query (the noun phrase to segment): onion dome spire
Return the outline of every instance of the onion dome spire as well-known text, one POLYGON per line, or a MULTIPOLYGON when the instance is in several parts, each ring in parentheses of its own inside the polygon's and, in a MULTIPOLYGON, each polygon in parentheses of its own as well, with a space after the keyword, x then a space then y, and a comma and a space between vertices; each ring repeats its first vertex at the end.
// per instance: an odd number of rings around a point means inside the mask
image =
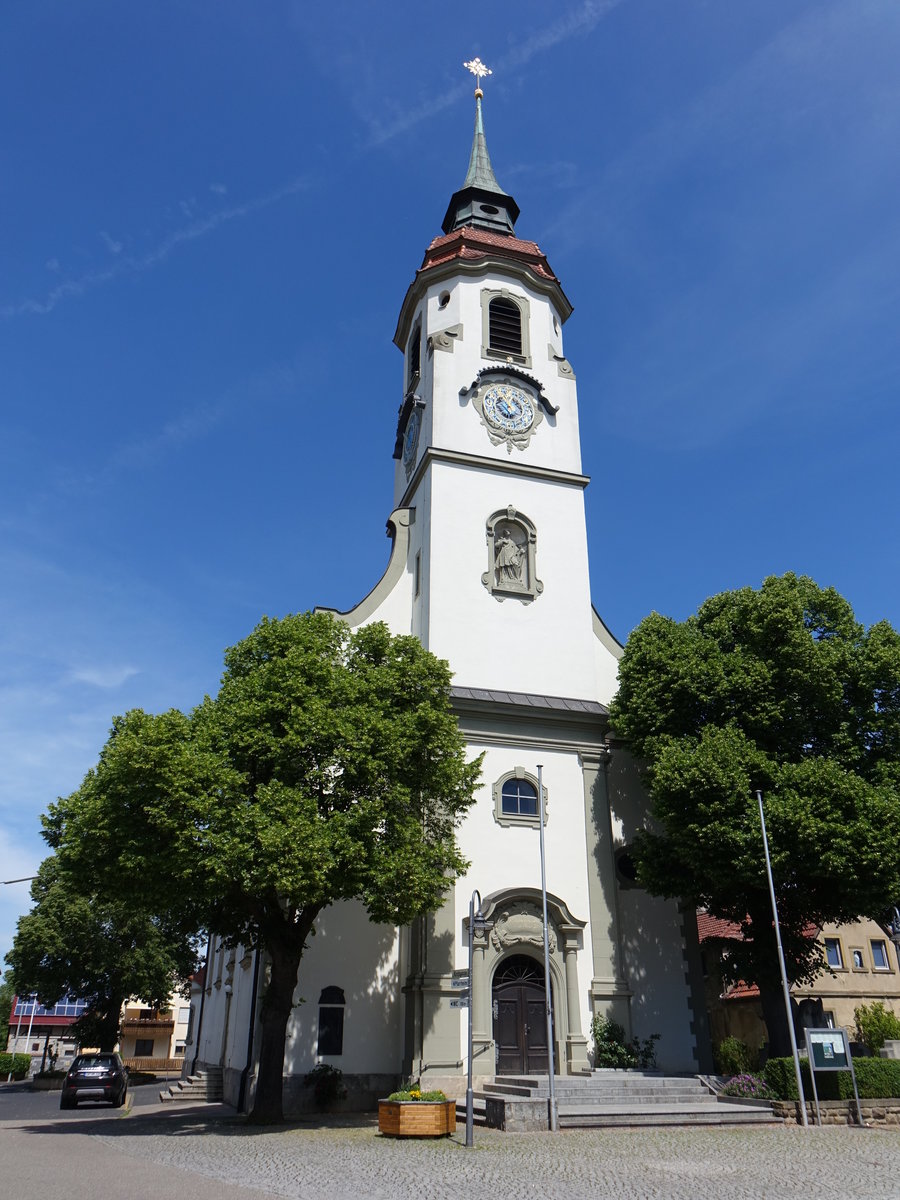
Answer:
POLYGON ((452 196, 442 227, 445 234, 466 226, 473 226, 513 235, 519 209, 514 199, 503 191, 494 175, 484 131, 482 108, 483 91, 480 85, 481 78, 492 73, 478 58, 463 64, 476 78, 475 100, 476 108, 474 135, 467 174, 462 188, 452 196))

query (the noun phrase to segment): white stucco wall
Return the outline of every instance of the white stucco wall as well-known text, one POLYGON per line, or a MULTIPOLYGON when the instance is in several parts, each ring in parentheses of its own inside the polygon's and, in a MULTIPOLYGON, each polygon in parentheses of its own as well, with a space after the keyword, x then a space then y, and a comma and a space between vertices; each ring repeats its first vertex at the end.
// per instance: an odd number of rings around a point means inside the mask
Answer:
POLYGON ((349 1073, 392 1073, 398 1071, 402 1055, 402 1020, 403 1006, 398 969, 399 935, 395 928, 371 923, 361 904, 341 901, 322 912, 301 963, 293 1015, 289 1025, 285 1059, 286 1074, 305 1074, 319 1061, 330 1063, 349 1073), (345 997, 343 1055, 318 1057, 318 1002, 323 988, 334 985, 343 989, 345 997))

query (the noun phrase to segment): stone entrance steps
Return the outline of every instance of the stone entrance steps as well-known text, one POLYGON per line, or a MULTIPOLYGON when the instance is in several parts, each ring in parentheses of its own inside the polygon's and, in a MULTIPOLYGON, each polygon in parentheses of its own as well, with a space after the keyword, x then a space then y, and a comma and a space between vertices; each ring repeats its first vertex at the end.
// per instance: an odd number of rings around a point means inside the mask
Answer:
MULTIPOLYGON (((560 1128, 678 1125, 748 1125, 781 1123, 768 1103, 719 1098, 696 1076, 663 1076, 650 1072, 596 1071, 583 1077, 562 1076, 554 1080, 560 1128)), ((476 1122, 514 1130, 546 1128, 546 1106, 549 1099, 549 1082, 546 1076, 528 1077, 498 1077, 493 1083, 486 1083, 476 1101, 476 1122)), ((465 1104, 460 1108, 464 1120, 465 1104)))
POLYGON ((223 1077, 221 1068, 209 1068, 175 1083, 166 1090, 160 1092, 160 1101, 164 1103, 175 1102, 223 1102, 223 1077))

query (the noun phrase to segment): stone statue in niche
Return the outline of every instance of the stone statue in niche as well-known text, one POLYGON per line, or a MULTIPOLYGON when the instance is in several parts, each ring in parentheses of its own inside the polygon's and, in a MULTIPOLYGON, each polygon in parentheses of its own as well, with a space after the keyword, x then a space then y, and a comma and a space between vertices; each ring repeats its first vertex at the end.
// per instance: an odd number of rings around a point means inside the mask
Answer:
POLYGON ((501 604, 506 596, 528 603, 543 592, 543 582, 536 578, 536 531, 534 523, 510 505, 493 513, 487 521, 486 530, 488 569, 481 576, 482 584, 501 604))
POLYGON ((494 545, 495 561, 494 565, 495 577, 495 586, 510 590, 525 590, 527 586, 526 572, 527 560, 527 537, 524 530, 512 523, 504 523, 495 530, 494 545))

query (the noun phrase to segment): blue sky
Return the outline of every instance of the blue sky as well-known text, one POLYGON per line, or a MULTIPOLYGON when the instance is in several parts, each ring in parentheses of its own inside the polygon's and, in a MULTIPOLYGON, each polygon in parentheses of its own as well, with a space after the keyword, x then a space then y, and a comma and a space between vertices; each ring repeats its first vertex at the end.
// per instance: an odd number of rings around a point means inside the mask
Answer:
MULTIPOLYGON (((0 164, 4 267, 0 280, 0 878, 31 874, 44 854, 38 815, 92 766, 116 712, 191 706, 217 687, 222 652, 260 619, 321 604, 349 608, 384 569, 401 359, 391 340, 403 294, 466 169, 473 121, 472 82, 461 63, 477 54, 495 71, 485 86, 485 123, 496 174, 521 207, 518 234, 538 241, 575 306, 564 341, 578 378, 595 605, 620 640, 653 608, 682 619, 711 594, 792 569, 839 588, 866 624, 885 617, 900 626, 900 572, 897 549, 900 353, 900 10, 896 0, 503 0, 476 6, 296 2, 33 0, 0 16, 0 91, 6 126, 0 164)), ((0 956, 29 900, 27 884, 0 888, 0 956)))

